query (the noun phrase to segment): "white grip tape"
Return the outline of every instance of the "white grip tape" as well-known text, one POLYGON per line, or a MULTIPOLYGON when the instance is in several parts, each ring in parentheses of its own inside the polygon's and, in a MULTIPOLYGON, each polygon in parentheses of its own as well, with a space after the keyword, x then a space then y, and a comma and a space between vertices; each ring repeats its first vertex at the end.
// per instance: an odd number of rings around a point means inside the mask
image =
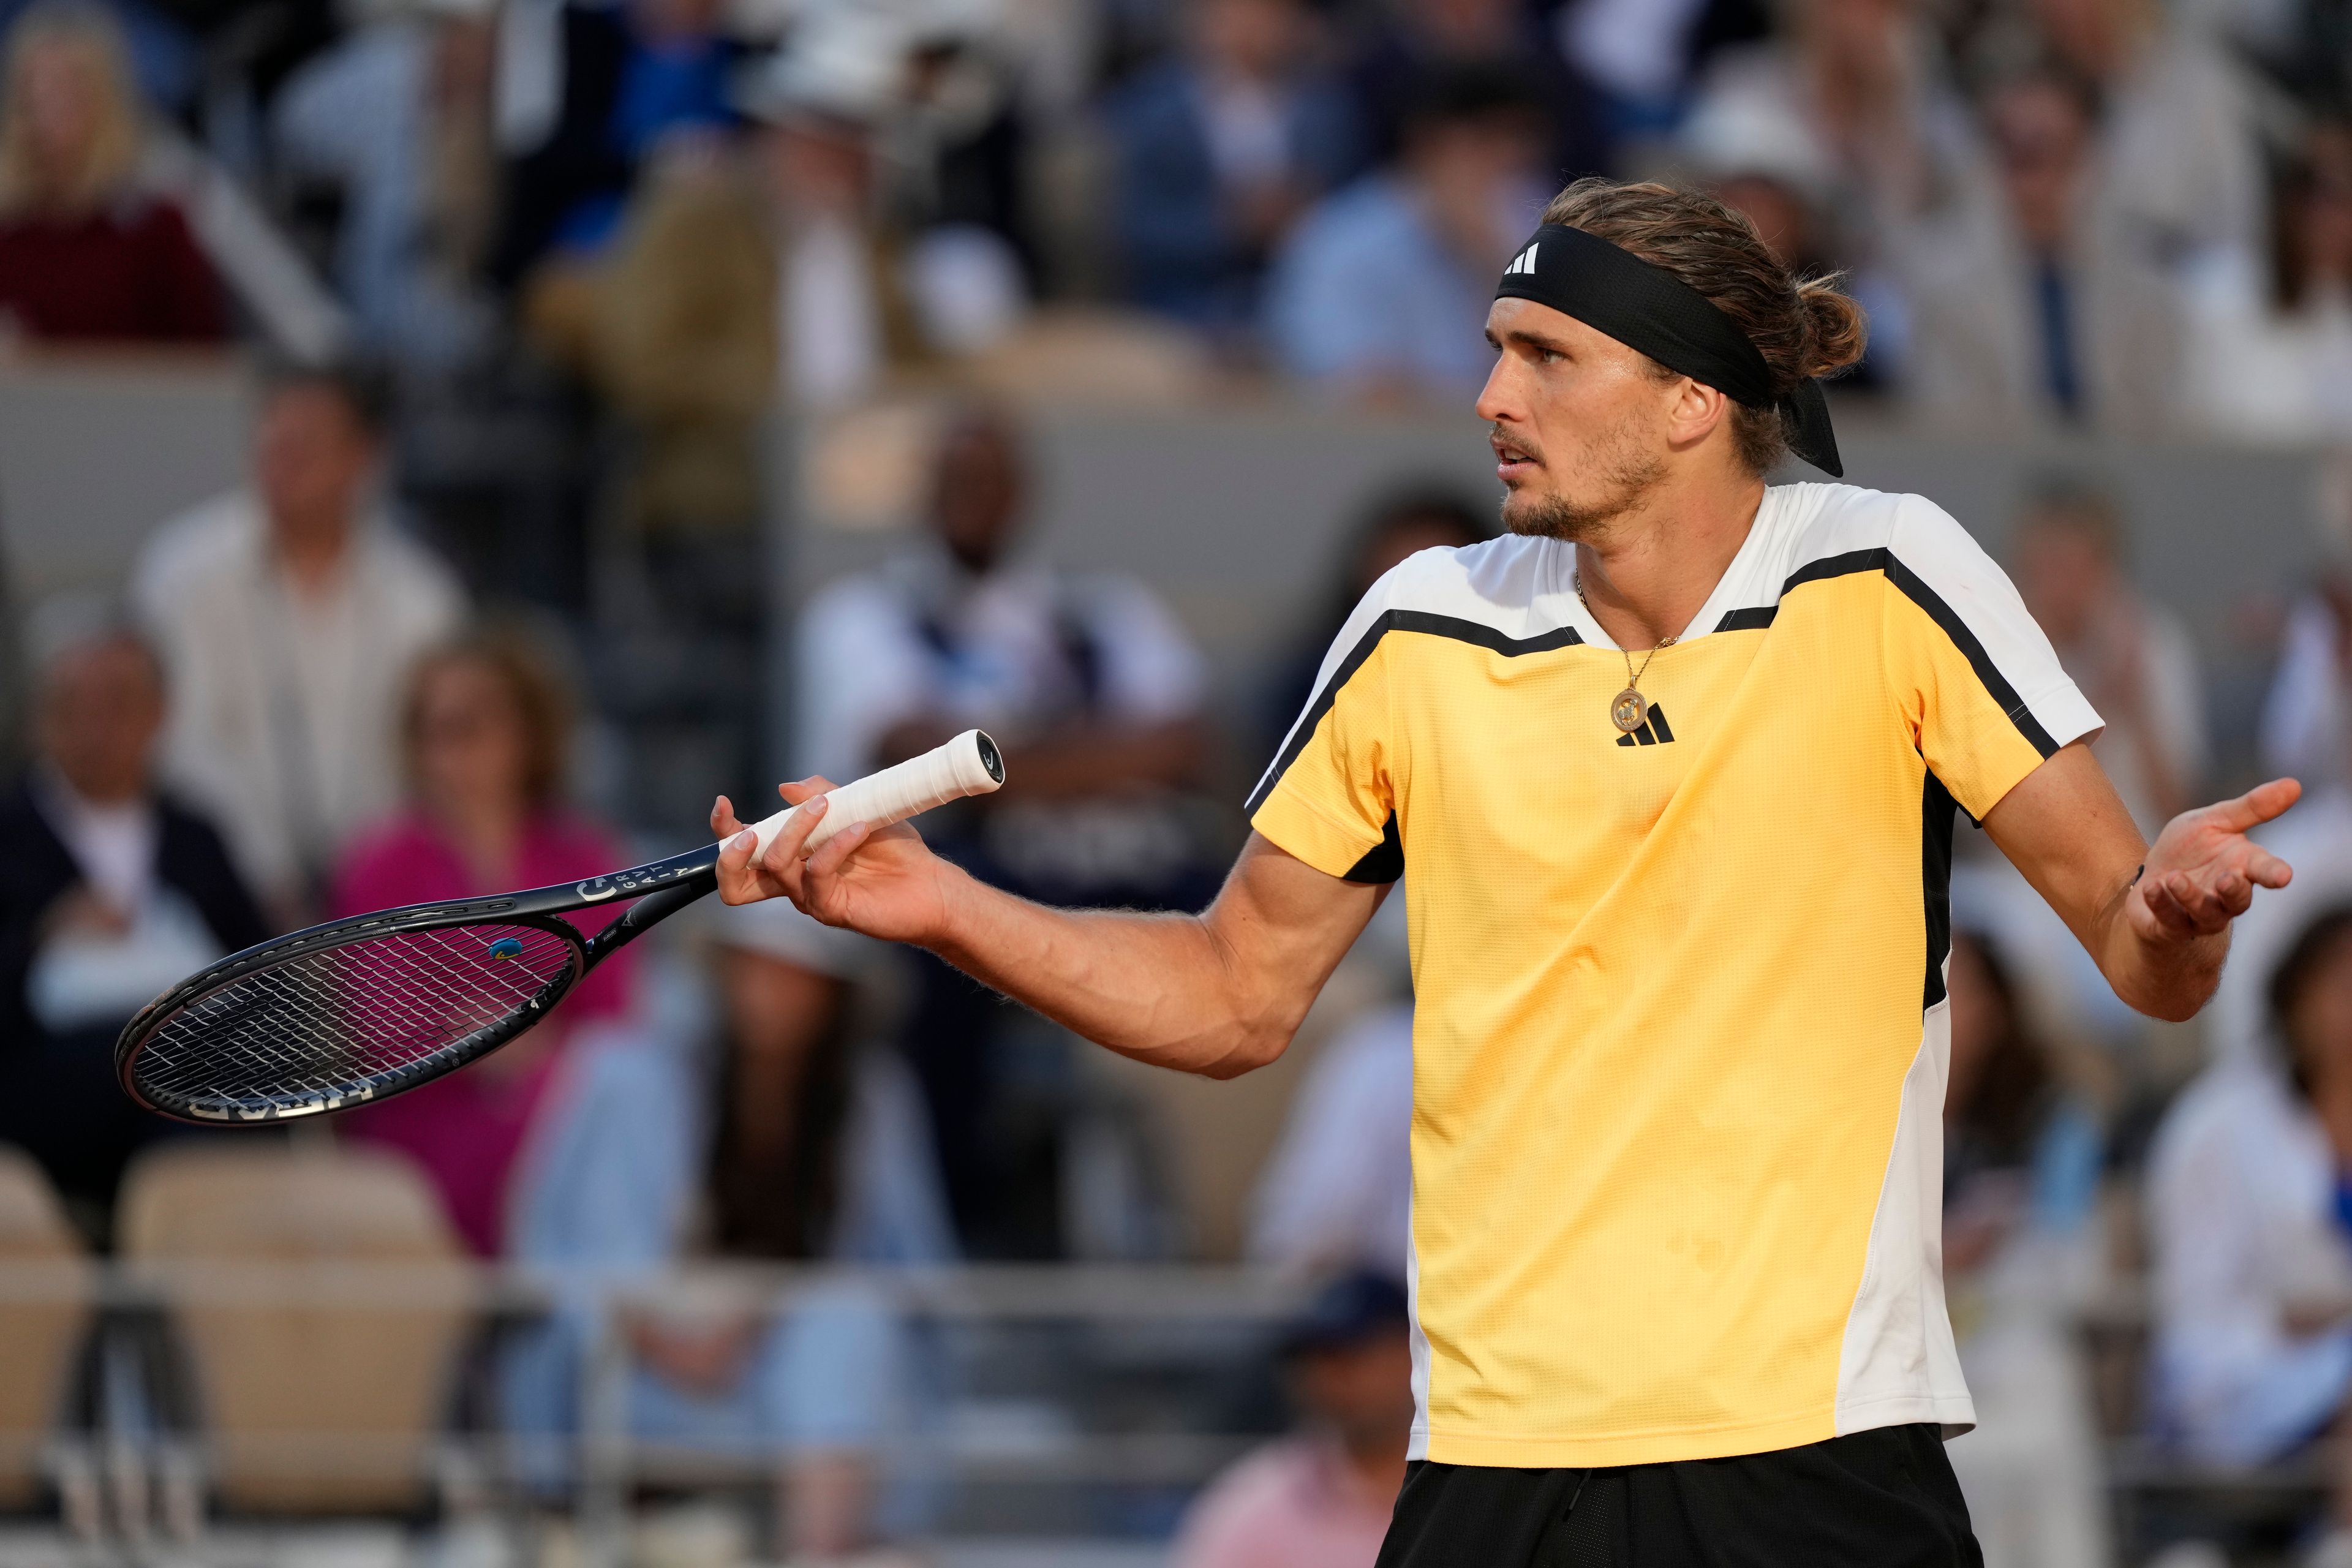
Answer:
MULTIPOLYGON (((934 750, 827 792, 828 810, 806 840, 805 850, 813 851, 835 834, 860 821, 879 826, 895 823, 957 799, 993 792, 1002 783, 982 758, 994 751, 993 744, 978 730, 969 730, 934 750)), ((754 824, 758 854, 763 854, 802 806, 792 806, 754 824)))

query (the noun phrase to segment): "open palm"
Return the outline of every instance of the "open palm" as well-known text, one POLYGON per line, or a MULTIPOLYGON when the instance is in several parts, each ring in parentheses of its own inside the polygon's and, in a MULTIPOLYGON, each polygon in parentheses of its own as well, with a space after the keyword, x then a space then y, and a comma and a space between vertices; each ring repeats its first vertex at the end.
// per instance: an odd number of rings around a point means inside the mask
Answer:
POLYGON ((2144 869, 2126 899, 2126 916, 2137 935, 2149 942, 2185 941, 2218 933, 2250 906, 2255 887, 2283 889, 2292 878, 2291 868, 2246 837, 2252 829, 2282 815, 2300 797, 2301 785, 2293 779, 2273 780, 2237 798, 2181 814, 2166 826, 2151 847, 2144 869))

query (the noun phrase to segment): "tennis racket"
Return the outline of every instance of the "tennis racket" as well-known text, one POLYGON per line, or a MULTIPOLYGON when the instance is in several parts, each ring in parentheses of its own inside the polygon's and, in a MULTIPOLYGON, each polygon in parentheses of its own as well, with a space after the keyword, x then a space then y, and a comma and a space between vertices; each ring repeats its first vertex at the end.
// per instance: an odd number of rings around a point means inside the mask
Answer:
MULTIPOLYGON (((408 1090, 479 1058, 538 1024, 589 971, 660 921, 715 889, 719 844, 606 876, 490 898, 411 906, 330 922, 247 949, 190 977, 143 1008, 119 1037, 115 1063, 121 1085, 142 1107, 179 1120, 209 1124, 265 1122, 339 1110, 408 1090), (596 934, 588 937, 561 915, 621 900, 635 902, 596 934)), ((973 729, 931 752, 835 789, 807 845, 812 849, 855 823, 886 825, 1003 784, 1003 757, 989 736, 973 729)), ((793 806, 753 825, 762 853, 801 808, 793 806)))

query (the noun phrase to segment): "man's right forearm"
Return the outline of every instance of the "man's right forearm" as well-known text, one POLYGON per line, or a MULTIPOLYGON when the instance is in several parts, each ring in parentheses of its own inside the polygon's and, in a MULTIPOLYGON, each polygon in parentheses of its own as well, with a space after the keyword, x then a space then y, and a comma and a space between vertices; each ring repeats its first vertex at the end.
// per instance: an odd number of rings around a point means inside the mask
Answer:
POLYGON ((1278 1057, 1305 1013, 1304 1004, 1292 1010, 1278 997, 1260 997, 1210 916, 1060 910, 1023 900, 953 870, 946 883, 942 930, 923 944, 961 970, 1087 1039, 1147 1063, 1221 1079, 1237 1076, 1278 1057))

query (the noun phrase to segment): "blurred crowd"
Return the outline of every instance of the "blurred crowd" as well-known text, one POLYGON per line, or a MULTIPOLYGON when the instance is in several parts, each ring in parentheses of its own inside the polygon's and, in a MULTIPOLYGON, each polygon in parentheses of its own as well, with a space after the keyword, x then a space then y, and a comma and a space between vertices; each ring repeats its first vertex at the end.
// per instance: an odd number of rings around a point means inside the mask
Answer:
MULTIPOLYGON (((1494 507, 1440 482, 1406 482, 1370 506, 1240 707, 1213 701, 1205 655, 1152 585, 1029 548, 1036 465, 1024 410, 1056 397, 1166 404, 1290 394, 1376 410, 1467 407, 1493 280, 1550 192, 1586 172, 1705 183, 1798 267, 1841 273, 1872 314, 1870 353, 1835 395, 1930 430, 2352 444, 2352 20, 2329 0, 0 0, 0 312, 9 353, 241 349, 265 367, 242 483, 153 529, 119 593, 39 604, 18 617, 31 696, 0 827, 0 1136, 37 1160, 89 1247, 121 1245, 125 1171, 175 1134, 115 1089, 110 1044, 139 1005, 208 960, 315 919, 594 876, 675 846, 676 819, 582 784, 603 742, 659 750, 645 714, 699 713, 722 739, 696 766, 757 803, 762 758, 845 780, 984 724, 1006 748, 1009 787, 926 820, 940 850, 990 881, 1064 904, 1191 910, 1210 897, 1239 832, 1219 757, 1271 755, 1356 597, 1412 551, 1486 538, 1494 507), (762 703, 776 416, 818 423, 911 388, 942 402, 910 528, 876 567, 820 585, 792 623, 789 700, 762 703)), ((2337 545, 2286 609, 2252 756, 2223 756, 2189 631, 2134 582, 2130 520, 2107 477, 2053 468, 2017 518, 2005 564, 2107 727, 2096 749, 2145 830, 2256 768, 2299 774, 2314 798, 2280 829, 2296 888, 2260 906, 2196 1053, 2122 1011, 2033 894, 1965 831, 1954 892, 1945 1272, 1984 1426, 1952 1450, 1995 1564, 2087 1564, 2111 1550, 2101 1467, 2122 1432, 2181 1465, 2313 1462, 2352 1402, 2352 545, 2337 545), (2120 1419, 2074 1324, 2140 1280, 2154 1305, 2120 1419)), ((946 968, 766 908, 705 915, 599 971, 552 1022, 473 1070, 337 1121, 339 1142, 392 1152, 428 1194, 449 1252, 574 1274, 732 1259, 894 1267, 1196 1258, 1185 1172, 1231 1151, 1187 1144, 1055 1031, 946 968)), ((1246 1205, 1242 1256, 1325 1287, 1277 1350, 1302 1425, 1202 1497, 1178 1538, 1183 1568, 1367 1568, 1403 1464, 1412 1009, 1398 897, 1360 945, 1353 1006, 1315 1047, 1246 1205)), ((627 1311, 582 1297, 499 1350, 496 1418, 520 1434, 576 1433, 580 1362, 617 1331, 634 1358, 625 1421, 645 1439, 779 1456, 777 1542, 822 1562, 921 1528, 927 1487, 903 1457, 953 1394, 951 1371, 886 1296, 845 1279, 778 1311, 728 1298, 627 1311)), ((2352 1563, 2352 1466, 2324 1508, 2284 1527, 2319 1562, 2352 1563)), ((2179 1563, 2244 1541, 2189 1520, 2179 1563)))

